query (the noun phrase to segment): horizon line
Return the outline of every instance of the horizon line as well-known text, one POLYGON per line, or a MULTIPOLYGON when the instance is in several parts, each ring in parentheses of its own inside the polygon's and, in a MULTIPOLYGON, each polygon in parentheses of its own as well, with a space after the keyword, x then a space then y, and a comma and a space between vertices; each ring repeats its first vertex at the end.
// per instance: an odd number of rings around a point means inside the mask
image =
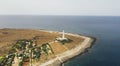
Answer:
POLYGON ((120 15, 45 15, 33 14, 0 14, 0 16, 120 16, 120 15))

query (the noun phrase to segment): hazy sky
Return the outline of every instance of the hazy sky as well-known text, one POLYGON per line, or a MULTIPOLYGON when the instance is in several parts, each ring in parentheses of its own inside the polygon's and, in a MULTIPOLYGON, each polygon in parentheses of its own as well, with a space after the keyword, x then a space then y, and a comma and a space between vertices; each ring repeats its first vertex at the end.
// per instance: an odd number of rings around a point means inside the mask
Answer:
POLYGON ((120 16, 120 0, 0 0, 0 14, 6 14, 6 15, 10 14, 15 15, 13 14, 28 15, 105 15, 110 16, 108 15, 116 16, 120 16))

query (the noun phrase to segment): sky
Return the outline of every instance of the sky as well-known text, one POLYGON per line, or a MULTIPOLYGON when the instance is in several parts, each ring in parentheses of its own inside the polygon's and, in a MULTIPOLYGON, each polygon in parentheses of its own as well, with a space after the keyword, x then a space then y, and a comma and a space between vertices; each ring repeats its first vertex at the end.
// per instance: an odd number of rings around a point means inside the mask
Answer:
POLYGON ((94 15, 98 16, 96 15, 105 16, 120 16, 120 0, 0 0, 0 15, 94 15))

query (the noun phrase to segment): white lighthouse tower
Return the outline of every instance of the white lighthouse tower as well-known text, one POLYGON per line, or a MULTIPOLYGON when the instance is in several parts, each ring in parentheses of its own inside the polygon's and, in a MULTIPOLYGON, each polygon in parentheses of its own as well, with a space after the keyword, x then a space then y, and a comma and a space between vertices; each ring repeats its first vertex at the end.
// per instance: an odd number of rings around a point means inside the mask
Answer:
POLYGON ((65 38, 65 33, 63 29, 62 33, 62 37, 55 38, 58 40, 62 41, 63 40, 67 40, 67 38, 65 38))
POLYGON ((65 39, 64 31, 63 29, 62 35, 62 39, 65 39))

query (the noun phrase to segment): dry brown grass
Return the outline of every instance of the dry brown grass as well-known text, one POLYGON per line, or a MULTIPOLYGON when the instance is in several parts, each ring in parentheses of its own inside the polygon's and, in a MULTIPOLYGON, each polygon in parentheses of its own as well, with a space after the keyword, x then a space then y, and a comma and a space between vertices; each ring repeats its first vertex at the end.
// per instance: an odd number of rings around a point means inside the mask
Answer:
POLYGON ((57 42, 56 43, 50 44, 53 50, 55 55, 59 54, 63 52, 67 51, 67 50, 61 43, 57 42))
POLYGON ((8 51, 13 45, 13 43, 14 45, 16 41, 20 39, 31 39, 36 36, 40 37, 39 38, 37 41, 37 44, 40 45, 47 42, 52 41, 54 40, 57 34, 53 34, 46 32, 34 30, 24 29, 0 29, 0 55, 6 54, 8 51))
MULTIPOLYGON (((7 53, 9 50, 17 40, 22 39, 31 39, 35 37, 36 36, 38 36, 37 42, 38 46, 42 45, 43 43, 47 43, 52 41, 55 40, 56 36, 57 37, 61 35, 57 33, 52 33, 41 31, 36 30, 22 29, 0 29, 0 56, 4 54, 8 54, 7 53)), ((43 55, 41 55, 39 63, 42 63, 47 61, 53 58, 55 58, 55 55, 59 54, 75 47, 79 44, 85 40, 82 38, 69 35, 66 35, 66 38, 68 38, 74 41, 70 42, 72 43, 65 43, 64 45, 59 42, 56 42, 52 44, 50 44, 54 52, 54 54, 50 54, 46 57, 44 53, 41 54, 43 55)), ((24 66, 28 65, 28 63, 27 61, 24 65, 24 66)))

